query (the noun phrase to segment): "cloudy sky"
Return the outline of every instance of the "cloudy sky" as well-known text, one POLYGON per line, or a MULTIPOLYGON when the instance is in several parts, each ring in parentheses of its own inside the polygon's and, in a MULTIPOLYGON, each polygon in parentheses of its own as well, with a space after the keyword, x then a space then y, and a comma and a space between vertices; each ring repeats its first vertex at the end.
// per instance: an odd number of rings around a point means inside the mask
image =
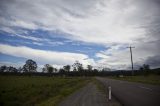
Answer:
POLYGON ((149 64, 153 68, 160 67, 160 0, 31 0, 33 1, 25 0, 0 0, 0 65, 12 65, 17 67, 23 65, 27 59, 32 59, 36 61, 40 67, 47 63, 51 64, 56 67, 59 67, 67 64, 71 65, 77 60, 85 65, 89 64, 98 67, 108 67, 114 69, 130 69, 130 54, 128 46, 134 46, 133 52, 133 56, 135 68, 144 64, 149 64))

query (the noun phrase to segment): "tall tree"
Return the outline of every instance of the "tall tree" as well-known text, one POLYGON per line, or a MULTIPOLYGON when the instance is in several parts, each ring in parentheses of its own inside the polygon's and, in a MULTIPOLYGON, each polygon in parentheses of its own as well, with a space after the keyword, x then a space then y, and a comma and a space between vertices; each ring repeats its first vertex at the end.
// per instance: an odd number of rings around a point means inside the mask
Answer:
POLYGON ((30 59, 28 59, 23 67, 23 71, 26 72, 36 72, 37 66, 36 62, 30 59))
POLYGON ((143 66, 144 70, 148 71, 149 69, 150 71, 150 66, 148 64, 144 64, 143 66))
POLYGON ((79 64, 79 61, 74 61, 76 62, 72 65, 73 69, 79 71, 83 71, 83 66, 80 62, 79 64))
POLYGON ((87 65, 87 67, 88 71, 92 71, 92 67, 93 68, 91 65, 87 65))
POLYGON ((48 73, 52 73, 57 71, 58 70, 49 64, 45 64, 43 69, 41 70, 44 72, 48 73))
POLYGON ((0 67, 0 72, 5 72, 7 68, 8 67, 4 65, 0 67))
POLYGON ((14 72, 15 73, 19 71, 14 67, 10 66, 6 69, 9 69, 6 71, 10 72, 14 72))
POLYGON ((49 67, 48 68, 48 73, 53 73, 54 68, 51 66, 49 67))
POLYGON ((63 66, 63 69, 67 72, 71 71, 70 70, 70 65, 65 65, 67 66, 63 66))

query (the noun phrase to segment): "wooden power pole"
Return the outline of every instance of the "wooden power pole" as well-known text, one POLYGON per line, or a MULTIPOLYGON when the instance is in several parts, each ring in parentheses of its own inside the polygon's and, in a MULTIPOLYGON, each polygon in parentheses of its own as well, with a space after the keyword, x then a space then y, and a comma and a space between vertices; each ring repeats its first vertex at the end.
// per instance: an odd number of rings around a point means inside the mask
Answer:
POLYGON ((132 46, 126 48, 130 48, 131 61, 132 69, 132 75, 134 75, 133 64, 133 59, 132 52, 132 48, 136 48, 134 47, 130 47, 132 46))

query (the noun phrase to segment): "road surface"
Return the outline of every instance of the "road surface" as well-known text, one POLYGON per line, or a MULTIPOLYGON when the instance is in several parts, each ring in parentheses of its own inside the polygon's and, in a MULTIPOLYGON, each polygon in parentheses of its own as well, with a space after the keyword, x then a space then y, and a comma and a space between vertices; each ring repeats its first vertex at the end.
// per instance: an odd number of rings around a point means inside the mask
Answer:
POLYGON ((152 85, 138 83, 125 81, 116 80, 112 79, 102 78, 98 77, 97 79, 101 81, 105 86, 109 86, 109 84, 112 88, 112 92, 113 96, 114 96, 125 106, 160 106, 160 86, 156 86, 152 85))
POLYGON ((106 94, 104 92, 100 92, 100 89, 99 91, 94 83, 89 83, 88 85, 82 88, 68 97, 58 105, 61 106, 121 106, 121 104, 114 99, 112 101, 108 101, 106 94))

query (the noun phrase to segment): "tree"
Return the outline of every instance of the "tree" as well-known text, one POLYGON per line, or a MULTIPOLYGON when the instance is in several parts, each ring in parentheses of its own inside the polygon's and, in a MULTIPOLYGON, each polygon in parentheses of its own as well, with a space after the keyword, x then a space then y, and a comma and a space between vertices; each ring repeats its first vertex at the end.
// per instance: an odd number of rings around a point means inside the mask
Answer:
POLYGON ((139 70, 142 71, 145 69, 142 67, 140 67, 139 70))
POLYGON ((53 73, 53 72, 55 68, 54 68, 50 65, 49 64, 45 64, 43 69, 41 70, 44 72, 49 73, 53 73))
POLYGON ((54 68, 54 72, 57 73, 58 69, 56 68, 54 68))
POLYGON ((10 66, 9 66, 7 69, 8 72, 14 72, 15 73, 19 71, 14 67, 10 66))
POLYGON ((75 61, 75 62, 72 66, 74 70, 76 70, 80 72, 81 71, 83 71, 83 66, 80 62, 79 64, 79 61, 75 61))
POLYGON ((23 72, 23 68, 21 67, 20 66, 17 70, 19 71, 17 72, 21 72, 19 73, 23 72))
POLYGON ((91 65, 87 65, 87 67, 88 71, 92 71, 92 67, 93 68, 91 65))
POLYGON ((65 72, 65 70, 61 68, 60 70, 59 68, 59 73, 62 74, 66 73, 65 72))
POLYGON ((71 71, 70 70, 70 65, 65 65, 67 66, 63 66, 63 69, 67 72, 71 71))
POLYGON ((144 75, 148 75, 150 68, 150 66, 146 64, 142 64, 144 65, 138 69, 141 71, 142 71, 144 75))
POLYGON ((7 66, 4 65, 0 67, 0 72, 2 72, 6 71, 7 67, 7 66))
POLYGON ((28 59, 23 67, 23 71, 26 72, 36 72, 37 66, 36 62, 30 59, 28 59))
POLYGON ((51 66, 49 67, 48 68, 48 73, 53 73, 53 67, 51 66))
POLYGON ((102 71, 111 71, 111 69, 106 67, 107 68, 103 68, 102 71))
POLYGON ((146 64, 143 65, 144 70, 149 71, 150 70, 150 66, 146 64))

